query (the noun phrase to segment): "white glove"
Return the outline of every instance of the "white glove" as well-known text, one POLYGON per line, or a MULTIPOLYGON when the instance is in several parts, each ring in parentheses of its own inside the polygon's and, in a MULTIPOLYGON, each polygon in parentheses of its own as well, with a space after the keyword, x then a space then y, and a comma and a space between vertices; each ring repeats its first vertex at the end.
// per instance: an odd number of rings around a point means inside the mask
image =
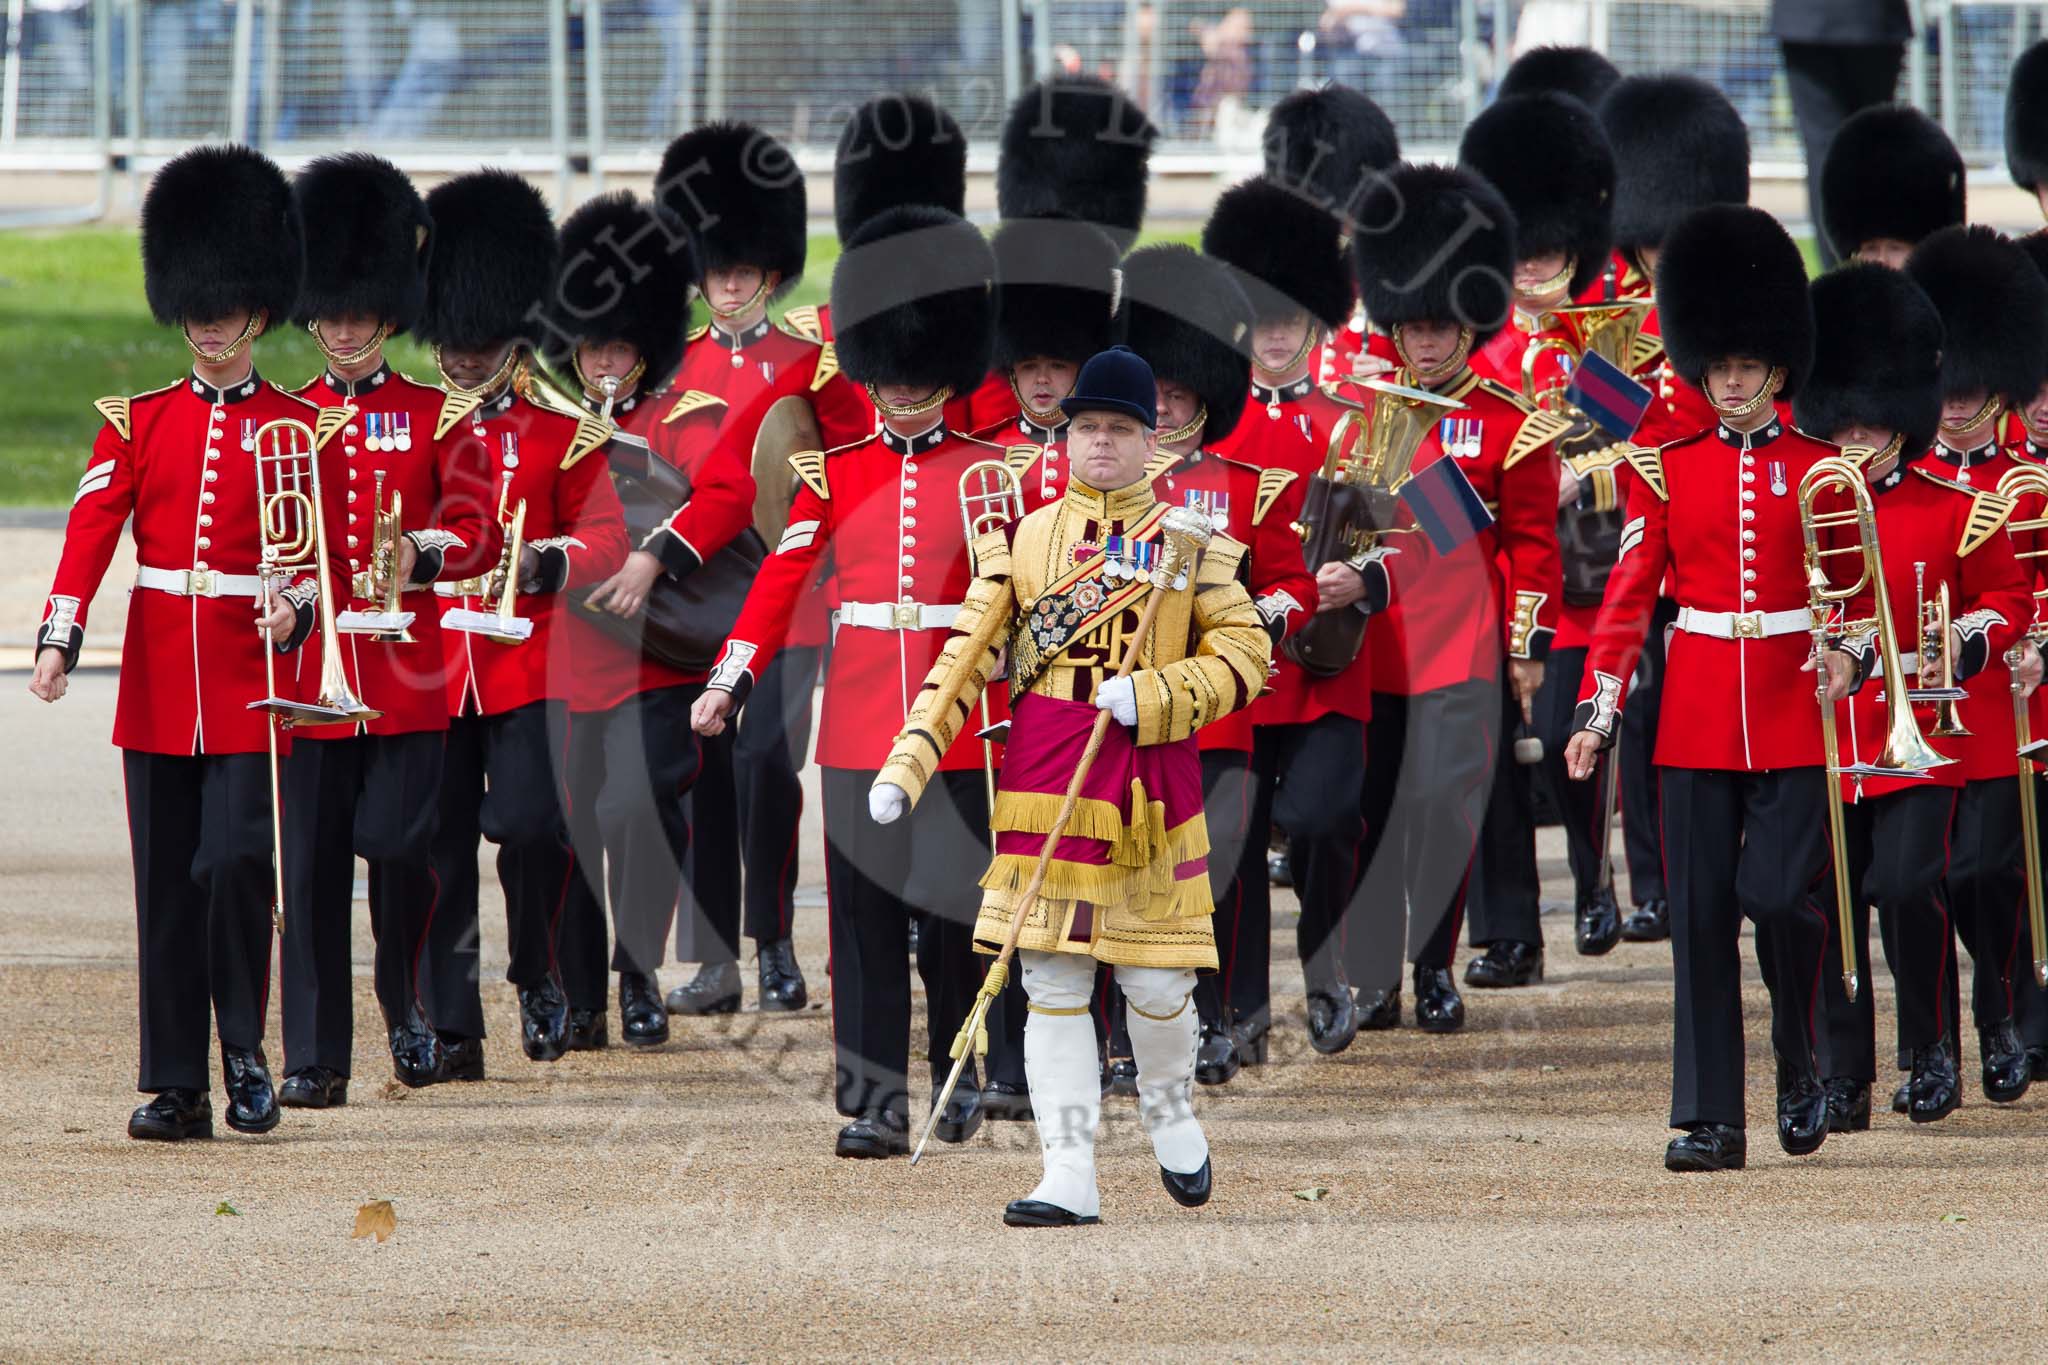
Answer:
POLYGON ((1135 728, 1139 722, 1134 681, 1128 677, 1113 677, 1099 684, 1094 697, 1096 708, 1110 712, 1115 720, 1124 725, 1135 728))
POLYGON ((869 806, 871 817, 876 823, 886 825, 900 819, 908 809, 908 796, 904 789, 892 783, 879 782, 871 787, 869 795, 869 806))

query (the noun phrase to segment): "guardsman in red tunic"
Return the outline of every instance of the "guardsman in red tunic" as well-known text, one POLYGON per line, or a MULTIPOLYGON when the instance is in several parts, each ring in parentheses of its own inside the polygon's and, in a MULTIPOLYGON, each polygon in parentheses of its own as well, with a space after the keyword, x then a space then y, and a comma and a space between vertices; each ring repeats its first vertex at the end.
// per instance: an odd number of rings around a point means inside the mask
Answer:
MULTIPOLYGON (((1735 1170, 1746 1162, 1739 938, 1744 916, 1773 944, 1763 963, 1772 1000, 1780 1143, 1795 1156, 1817 1150, 1830 1125, 1813 1051, 1814 998, 1832 918, 1819 898, 1828 861, 1825 770, 1819 711, 1810 699, 1814 654, 1797 489, 1807 470, 1839 449, 1787 428, 1773 400, 1796 393, 1811 364, 1813 326, 1802 257, 1782 227, 1760 210, 1718 204, 1697 211, 1668 236, 1659 260, 1657 294, 1667 352, 1679 377, 1706 387, 1723 416, 1717 426, 1656 451, 1637 449, 1621 554, 1596 625, 1567 765, 1573 779, 1590 779, 1598 752, 1617 738, 1626 687, 1666 574, 1679 609, 1670 649, 1658 745, 1676 984, 1672 1127, 1684 1130, 1666 1149, 1670 1171, 1735 1170)), ((1855 679, 1853 656, 1833 648, 1825 654, 1828 694, 1839 701, 1855 679)))
MULTIPOLYGON (((123 763, 136 885, 141 1003, 140 1090, 154 1097, 129 1120, 130 1137, 172 1141, 213 1135, 208 1052, 209 1015, 219 1036, 230 1128, 256 1134, 274 1129, 280 1114, 262 1047, 273 898, 273 808, 266 756, 274 720, 254 705, 270 695, 264 654, 300 648, 315 626, 317 583, 304 576, 264 604, 255 433, 270 422, 303 422, 324 446, 341 424, 257 375, 252 344, 269 324, 291 318, 303 266, 300 226, 285 177, 266 157, 241 147, 199 147, 158 170, 142 206, 145 291, 154 318, 180 330, 195 359, 191 374, 151 394, 98 400, 104 421, 79 484, 40 629, 30 693, 48 702, 62 698, 83 642, 88 610, 131 516, 139 568, 129 614, 113 739, 123 763)), ((318 471, 323 485, 341 477, 341 467, 323 450, 318 471)), ((279 659, 278 676, 288 681, 291 660, 279 659)))
MULTIPOLYGON (((1161 505, 1199 510, 1217 534, 1244 543, 1243 581, 1277 650, 1316 610, 1316 577, 1305 564, 1297 531, 1305 484, 1298 459, 1270 457, 1270 451, 1217 455, 1247 408, 1251 364, 1241 339, 1250 335, 1255 314, 1227 266, 1182 245, 1157 245, 1140 249, 1124 261, 1123 343, 1147 361, 1156 375, 1159 453, 1152 461, 1153 495, 1161 505), (1241 457, 1268 454, 1265 467, 1241 457)), ((1269 1011, 1270 898, 1263 843, 1250 842, 1254 799, 1271 799, 1255 788, 1255 732, 1248 709, 1235 711, 1200 731, 1203 798, 1212 857, 1208 866, 1220 972, 1197 981, 1195 996, 1200 1021, 1195 1079, 1215 1085, 1233 1078, 1243 1061, 1232 1032, 1233 1011, 1244 1001, 1247 1019, 1269 1011)), ((1271 423, 1276 438, 1308 446, 1295 427, 1271 423)), ((1128 1045, 1111 1050, 1115 1057, 1130 1058, 1128 1045)))
MULTIPOLYGON (((449 714, 435 580, 472 577, 489 569, 499 550, 483 446, 464 427, 435 437, 443 392, 395 373, 383 359, 383 341, 412 327, 423 304, 431 228, 421 198, 402 172, 382 159, 360 153, 316 161, 300 172, 294 188, 307 239, 307 271, 298 309, 328 364, 298 395, 326 409, 354 409, 332 444, 347 473, 330 495, 341 503, 328 540, 352 587, 347 601, 338 602, 343 667, 352 692, 382 715, 363 724, 301 728, 284 772, 287 899, 299 914, 281 946, 281 1005, 287 1075, 278 1098, 286 1106, 320 1108, 345 1103, 354 1029, 350 929, 355 857, 367 858, 375 952, 373 978, 397 1078, 409 1087, 430 1084, 440 1067, 439 1044, 421 1006, 415 973, 438 898, 430 866, 449 714), (399 608, 413 619, 402 627, 381 619, 393 570, 400 578, 399 608), (381 543, 378 517, 396 510, 399 540, 381 543)), ((315 690, 319 659, 308 652, 297 661, 302 691, 315 690)))
MULTIPOLYGON (((2033 1076, 2048 1079, 2048 992, 2023 965, 2032 952, 2030 944, 2022 955, 2023 968, 2014 973, 2015 1007, 2021 1041, 2027 1047, 2033 1076)), ((2014 438, 2010 450, 2013 459, 2030 464, 2048 464, 2048 380, 2032 399, 2011 416, 2009 430, 2014 438)), ((2038 269, 2048 278, 2048 230, 2039 230, 2018 240, 2038 269)), ((2048 735, 2048 688, 2035 692, 2030 713, 2032 733, 2037 737, 2048 735)), ((2048 558, 2023 555, 2023 561, 2036 569, 2036 594, 2048 589, 2048 558)), ((2020 551, 2048 549, 2048 542, 2037 529, 2016 534, 2020 551)), ((2033 64, 2036 71, 2048 71, 2048 41, 2031 49, 2020 65, 2033 64)), ((2025 503, 2014 513, 2015 520, 2042 515, 2042 509, 2025 503)), ((2048 128, 2037 129, 2041 160, 2048 161, 2048 128)), ((2042 782, 2036 779, 2037 809, 2048 809, 2042 782)), ((2037 120, 2048 114, 2046 107, 2033 113, 2037 120)), ((2009 112, 2009 138, 2015 125, 2009 112)), ((2037 606, 2036 627, 2041 613, 2037 606)))
MULTIPOLYGON (((1579 334, 1554 311, 1593 286, 1609 260, 1615 168, 1612 151, 1594 113, 1571 95, 1541 92, 1499 98, 1467 126, 1458 159, 1499 190, 1514 216, 1517 259, 1513 318, 1473 356, 1472 368, 1567 422, 1559 448, 1589 461, 1567 470, 1560 460, 1556 505, 1564 584, 1583 583, 1611 570, 1618 530, 1612 468, 1625 448, 1570 406, 1563 393, 1580 353, 1579 334)), ((1620 914, 1611 882, 1602 880, 1609 829, 1604 784, 1572 783, 1562 765, 1598 599, 1559 602, 1560 629, 1547 658, 1530 728, 1543 747, 1533 772, 1502 745, 1475 868, 1470 937, 1486 953, 1468 963, 1464 981, 1477 987, 1519 987, 1541 980, 1544 966, 1531 778, 1540 779, 1562 818, 1575 893, 1575 947, 1580 956, 1603 956, 1620 940, 1620 914)))
MULTIPOLYGON (((1984 1092, 1993 1102, 2011 1102, 2026 1090, 2028 1066, 2015 1027, 2014 979, 2028 972, 2021 915, 2025 898, 2011 673, 2001 660, 2011 640, 2001 640, 1989 666, 1963 684, 1970 694, 1956 708, 1969 737, 1952 741, 1962 784, 1949 833, 1947 900, 1957 934, 1945 940, 1943 999, 1950 1088, 1960 1059, 1960 1006, 1954 938, 1959 935, 1975 962, 1971 1007, 1980 1043, 1984 1092)), ((1918 467, 1977 492, 1992 492, 2015 459, 1999 440, 2004 412, 2022 410, 2040 388, 2048 358, 2048 284, 2021 247, 1988 227, 1955 225, 1935 231, 1916 246, 1905 268, 1938 309, 1942 321, 1940 430, 1918 467)), ((1905 1089, 1924 1093, 1921 1059, 1904 1038, 1899 1061, 1914 1071, 1905 1089)), ((1907 1111, 1918 1120, 1931 1108, 1908 1094, 1907 1111)), ((2008 614, 2014 632, 2025 627, 2029 613, 2008 614)), ((1931 1118, 1949 1111, 1936 1104, 1931 1118)))
MULTIPOLYGON (((1368 1028, 1398 1024, 1404 935, 1416 993, 1416 1022, 1428 1032, 1462 1028, 1465 1010, 1450 973, 1481 821, 1507 732, 1529 715, 1558 620, 1561 578, 1556 532, 1557 468, 1552 444, 1566 424, 1528 404, 1517 392, 1475 374, 1468 360, 1507 322, 1516 258, 1511 213, 1490 185, 1468 171, 1404 165, 1369 196, 1360 222, 1395 225, 1353 237, 1354 266, 1374 327, 1384 329, 1403 365, 1388 378, 1458 405, 1430 427, 1411 457, 1416 472, 1448 460, 1485 506, 1486 516, 1472 515, 1472 536, 1441 554, 1406 512, 1386 540, 1401 587, 1394 603, 1367 631, 1373 694, 1366 746, 1365 823, 1345 950, 1368 1028)), ((1353 418, 1364 437, 1371 437, 1380 396, 1360 390, 1373 403, 1353 418)))
MULTIPOLYGON (((818 428, 817 443, 827 447, 862 438, 874 429, 872 415, 839 371, 835 345, 775 325, 769 309, 802 278, 809 233, 804 182, 786 148, 769 134, 744 123, 713 123, 687 132, 669 144, 655 185, 656 200, 690 231, 697 247, 697 286, 712 319, 691 332, 664 408, 648 431, 655 450, 676 464, 695 459, 694 448, 713 441, 729 444, 752 468, 757 438, 767 422, 783 428, 785 415, 818 428)), ((825 596, 809 590, 797 603, 787 650, 736 728, 703 744, 702 767, 690 801, 692 840, 688 885, 693 910, 677 922, 677 957, 701 964, 695 978, 670 990, 665 1005, 673 1015, 719 1014, 738 1010, 742 996, 738 951, 741 928, 755 942, 761 1008, 801 1010, 809 997, 790 939, 803 792, 797 776, 809 747, 810 708, 828 627, 825 596)), ((765 488, 770 470, 754 470, 765 488)))
MULTIPOLYGON (((1333 1054, 1349 1046, 1360 1027, 1341 949, 1339 921, 1349 897, 1362 835, 1360 806, 1371 701, 1370 660, 1363 648, 1331 676, 1312 674, 1289 652, 1276 649, 1272 682, 1249 710, 1254 736, 1247 832, 1237 874, 1239 895, 1245 896, 1244 933, 1261 941, 1229 974, 1233 1043, 1241 1063, 1263 1062, 1271 1023, 1270 991, 1262 948, 1270 916, 1266 852, 1274 825, 1287 832, 1291 879, 1302 908, 1296 943, 1303 962, 1308 1034, 1316 1051, 1333 1054)), ((1309 193, 1260 177, 1236 186, 1220 198, 1203 230, 1203 251, 1235 268, 1252 308, 1250 403, 1219 453, 1292 474, 1302 489, 1321 472, 1341 426, 1358 408, 1315 385, 1316 357, 1324 337, 1350 314, 1354 292, 1341 241, 1342 221, 1309 193)), ((1304 617, 1385 606, 1385 565, 1335 561, 1316 565, 1317 600, 1302 602, 1304 617)))
POLYGON ((481 1077, 483 1021, 478 964, 478 837, 493 841, 507 908, 510 960, 507 975, 519 992, 522 1046, 532 1060, 549 1061, 594 1041, 589 1019, 574 1034, 556 944, 574 869, 563 816, 570 678, 557 632, 566 629, 567 590, 601 583, 621 567, 628 549, 620 507, 598 451, 608 434, 603 423, 542 409, 523 395, 519 371, 535 363, 529 347, 545 335, 545 303, 555 289, 556 239, 544 200, 527 182, 509 173, 485 170, 447 180, 426 197, 437 238, 418 335, 434 348, 447 389, 435 434, 465 432, 485 446, 501 530, 520 529, 520 552, 508 575, 495 570, 481 580, 436 583, 450 606, 443 618, 450 720, 434 866, 440 900, 430 928, 423 986, 429 1017, 442 1041, 444 1079, 481 1077))
MULTIPOLYGON (((763 566, 692 717, 699 733, 717 734, 785 644, 794 607, 830 557, 838 576, 838 630, 824 686, 818 752, 823 797, 839 1112, 849 1120, 836 1141, 841 1157, 887 1157, 908 1151, 911 996, 905 965, 911 916, 918 917, 918 971, 925 984, 935 1091, 950 1067, 948 1049, 978 984, 969 937, 978 900, 977 871, 987 860, 988 805, 978 744, 958 746, 944 756, 918 815, 884 829, 870 818, 867 792, 947 635, 972 576, 957 498, 959 478, 974 463, 1002 458, 1002 448, 950 433, 941 411, 952 391, 977 384, 987 371, 993 328, 989 292, 994 263, 979 231, 942 209, 912 205, 885 211, 853 234, 835 270, 831 303, 846 374, 866 385, 886 425, 873 439, 850 447, 791 459, 802 483, 777 550, 763 566)), ((981 1124, 979 1080, 970 1073, 955 1091, 935 1131, 942 1141, 964 1142, 981 1124)))
MULTIPOLYGON (((568 613, 562 637, 569 676, 568 823, 579 875, 572 881, 559 943, 573 1031, 581 1024, 596 1044, 605 1041, 609 971, 617 971, 621 1036, 628 1045, 648 1048, 669 1039, 669 1022, 656 977, 681 892, 691 835, 686 803, 700 766, 699 742, 688 726, 689 707, 703 688, 704 672, 680 670, 645 654, 634 632, 615 633, 597 614, 636 623, 661 579, 685 580, 751 524, 756 499, 752 474, 735 450, 703 440, 662 452, 676 458, 689 487, 687 502, 644 534, 618 572, 592 589, 583 605, 568 613), (607 966, 606 901, 617 938, 607 966)), ((694 266, 687 232, 662 210, 621 191, 586 202, 562 225, 559 270, 543 353, 592 413, 629 437, 646 439, 670 397, 667 385, 684 347, 694 266)))

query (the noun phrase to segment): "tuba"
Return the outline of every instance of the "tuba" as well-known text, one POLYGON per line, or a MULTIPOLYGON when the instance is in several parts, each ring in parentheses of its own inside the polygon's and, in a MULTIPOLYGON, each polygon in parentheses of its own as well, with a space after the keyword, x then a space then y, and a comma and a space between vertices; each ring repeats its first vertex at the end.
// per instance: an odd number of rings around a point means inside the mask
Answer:
MULTIPOLYGON (((2013 694, 2024 867, 2034 974, 2037 985, 2048 987, 2048 913, 2044 913, 2043 871, 2033 761, 2037 747, 2031 736, 2029 706, 2015 679, 2013 694)), ((2037 509, 2048 509, 2048 468, 2021 463, 2002 476, 1996 488, 2002 497, 2035 499, 2037 509)), ((2025 562, 2048 557, 2048 546, 2042 543, 2043 532, 2048 532, 2048 510, 2037 510, 2033 517, 2010 517, 2005 526, 2015 541, 2015 557, 2025 562)), ((2042 611, 2048 607, 2048 589, 2036 588, 2032 594, 2033 610, 2027 634, 2038 648, 2048 639, 2048 624, 2042 621, 2042 611)), ((2017 646, 2005 656, 2009 667, 2018 666, 2022 653, 2017 646)))
MULTIPOLYGON (((971 556, 973 545, 982 536, 1011 524, 1025 515, 1023 492, 1016 473, 1001 459, 976 462, 963 471, 957 484, 965 543, 971 556)), ((988 687, 983 687, 979 704, 982 724, 985 785, 991 811, 997 798, 993 740, 988 736, 991 724, 988 703, 988 687)))
MULTIPOLYGON (((1313 570, 1370 551, 1384 534, 1398 534, 1395 495, 1408 478, 1419 449, 1446 415, 1466 405, 1428 391, 1370 378, 1360 382, 1373 393, 1371 406, 1339 423, 1333 431, 1321 472, 1311 476, 1297 529, 1304 542, 1304 561, 1313 570)), ((1363 644, 1366 616, 1358 611, 1316 612, 1302 628, 1283 643, 1282 650, 1313 677, 1332 677, 1353 662, 1363 644)))
POLYGON ((1905 686, 1877 533, 1874 505, 1866 482, 1854 458, 1833 455, 1817 461, 1802 478, 1796 495, 1804 542, 1817 697, 1821 712, 1827 783, 1827 803, 1845 992, 1853 1003, 1860 991, 1850 881, 1840 776, 1904 778, 1923 776, 1929 769, 1954 762, 1931 749, 1917 726, 1905 686), (1887 713, 1886 742, 1874 762, 1841 764, 1834 703, 1828 700, 1824 651, 1844 635, 1874 629, 1884 678, 1887 713), (1851 585, 1833 586, 1826 568, 1829 557, 1857 555, 1861 571, 1851 585), (1873 616, 1867 621, 1839 621, 1836 612, 1867 590, 1873 595, 1873 616), (1816 505, 1822 497, 1846 494, 1852 506, 1825 510, 1816 505), (1853 543, 1829 546, 1822 541, 1838 530, 1853 532, 1853 543))

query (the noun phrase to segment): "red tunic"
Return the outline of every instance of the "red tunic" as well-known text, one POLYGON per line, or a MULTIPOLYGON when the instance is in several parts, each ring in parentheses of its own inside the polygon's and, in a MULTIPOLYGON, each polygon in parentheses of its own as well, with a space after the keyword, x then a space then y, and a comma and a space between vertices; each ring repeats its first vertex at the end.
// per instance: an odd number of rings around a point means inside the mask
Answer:
MULTIPOLYGON (((331 441, 347 471, 345 485, 329 492, 338 504, 328 526, 331 551, 344 562, 353 588, 336 600, 336 610, 381 610, 384 601, 353 596, 356 575, 368 572, 373 544, 376 487, 381 473, 386 506, 399 499, 401 530, 415 542, 423 564, 435 572, 401 596, 402 610, 413 612, 412 644, 384 643, 354 632, 340 637, 343 667, 354 695, 383 715, 363 726, 314 726, 299 731, 303 739, 344 738, 363 732, 382 735, 446 729, 448 718, 440 603, 432 588, 432 578, 463 579, 486 572, 496 563, 500 547, 486 451, 467 426, 458 426, 441 441, 432 438, 444 394, 384 367, 351 384, 326 372, 298 389, 298 396, 324 409, 348 404, 358 412, 331 441)), ((296 661, 299 696, 310 697, 317 691, 319 651, 301 650, 296 661)))
MULTIPOLYGON (((561 595, 565 588, 593 586, 618 570, 629 550, 622 514, 601 454, 579 449, 568 468, 562 468, 578 444, 575 420, 535 407, 509 389, 456 426, 483 442, 491 467, 494 490, 503 490, 506 513, 525 501, 524 542, 542 552, 543 592, 517 594, 515 613, 533 622, 532 636, 518 644, 503 644, 472 632, 443 630, 447 658, 448 702, 451 715, 497 715, 545 699, 570 697, 569 636, 558 624, 568 608, 561 595)), ((450 598, 451 605, 482 611, 496 607, 480 595, 450 598)), ((501 493, 494 491, 494 513, 501 493)))
MULTIPOLYGON (((319 431, 319 410, 252 373, 244 383, 219 391, 192 376, 138 397, 99 400, 104 418, 69 517, 64 546, 38 634, 38 644, 64 647, 75 657, 91 603, 131 513, 138 564, 144 569, 254 576, 261 558, 254 433, 272 420, 293 419, 319 431)), ((247 709, 267 694, 265 646, 254 626, 254 591, 187 596, 138 586, 131 597, 113 739, 120 748, 163 754, 227 754, 265 751, 272 727, 268 713, 247 709)), ((323 492, 332 507, 346 478, 337 443, 330 439, 318 455, 323 492)), ((296 661, 274 658, 279 692, 290 694, 296 661)), ((345 571, 332 555, 335 580, 345 571)))

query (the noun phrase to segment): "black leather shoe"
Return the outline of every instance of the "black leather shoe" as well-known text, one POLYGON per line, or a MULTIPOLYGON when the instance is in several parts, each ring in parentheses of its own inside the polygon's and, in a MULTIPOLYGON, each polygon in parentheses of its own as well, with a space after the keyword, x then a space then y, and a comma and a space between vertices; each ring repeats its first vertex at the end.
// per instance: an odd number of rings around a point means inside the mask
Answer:
POLYGON ((437 1082, 479 1082, 485 1079, 485 1071, 482 1039, 442 1033, 438 1035, 441 1059, 435 1078, 437 1082))
POLYGON ((1668 903, 1662 897, 1648 901, 1634 909, 1623 921, 1621 927, 1621 939, 1632 942, 1650 942, 1665 941, 1670 938, 1668 903))
POLYGON ((415 1014, 389 1030, 389 1042, 395 1078, 409 1088, 419 1088, 430 1085, 440 1078, 441 1052, 438 1040, 433 1031, 415 1014))
POLYGON ((347 1102, 347 1077, 325 1067, 314 1066, 289 1074, 278 1092, 277 1102, 284 1107, 311 1109, 322 1109, 345 1106, 347 1102))
POLYGON ((1831 1128, 1827 1093, 1812 1073, 1793 1069, 1781 1059, 1778 1064, 1777 1095, 1777 1131, 1781 1148, 1790 1156, 1804 1156, 1818 1150, 1831 1128))
POLYGON ((281 1116, 271 1076, 261 1049, 247 1050, 224 1047, 222 1049, 223 1074, 229 1103, 226 1114, 227 1125, 236 1131, 251 1134, 267 1133, 276 1127, 281 1116))
POLYGON ((1307 1018, 1311 1045, 1318 1053, 1329 1055, 1343 1052, 1355 1039, 1359 1026, 1355 1003, 1349 985, 1340 978, 1333 983, 1310 990, 1307 996, 1307 1018))
POLYGON ((1137 1094, 1137 1069, 1135 1061, 1130 1058, 1117 1058, 1107 1062, 1103 1070, 1103 1097, 1135 1098, 1137 1094))
POLYGON ((759 1008, 764 1011, 795 1011, 804 1009, 808 1002, 806 982, 796 959, 791 941, 784 939, 757 945, 757 964, 759 987, 759 1008))
POLYGON ((839 1130, 834 1153, 841 1158, 878 1159, 907 1154, 909 1150, 909 1136, 907 1118, 901 1110, 872 1106, 839 1130))
POLYGON ((1401 989, 1398 985, 1392 988, 1360 988, 1356 1001, 1360 1029, 1364 1031, 1383 1031, 1398 1028, 1402 1022, 1403 1004, 1401 989))
POLYGON ((1099 1215, 1082 1216, 1050 1203, 1019 1198, 1006 1205, 1004 1213, 1004 1224, 1015 1227, 1062 1227, 1100 1224, 1099 1215))
POLYGON ((735 1013, 739 1008, 743 996, 738 962, 703 963, 692 981, 668 991, 665 1008, 672 1015, 699 1016, 735 1013))
POLYGON ((1196 1057, 1195 1076, 1198 1083, 1211 1086, 1226 1084, 1237 1074, 1241 1064, 1234 1039, 1229 1029, 1205 1024, 1201 1030, 1196 1057))
POLYGON ((608 1016, 604 1009, 571 1008, 567 1011, 564 1033, 564 1051, 597 1051, 607 1049, 609 1042, 608 1016))
POLYGON ((562 1056, 568 1045, 568 1001, 553 976, 544 976, 536 986, 518 988, 522 1029, 522 1045, 529 1058, 536 1061, 553 1061, 562 1056))
MULTIPOLYGON (((956 1145, 966 1141, 978 1131, 985 1117, 981 1108, 981 1091, 971 1072, 964 1075, 949 1098, 933 1131, 933 1137, 942 1142, 956 1145)), ((933 1094, 944 1084, 944 1076, 935 1079, 933 1094)))
POLYGON ((658 980, 654 974, 623 973, 619 975, 618 992, 623 1041, 631 1047, 651 1047, 666 1043, 670 1036, 670 1025, 660 994, 658 980))
POLYGON ((1866 1131, 1870 1128, 1871 1105, 1871 1084, 1847 1077, 1834 1077, 1824 1083, 1829 1120, 1829 1132, 1835 1134, 1866 1131))
POLYGON ((213 1137, 212 1112, 209 1097, 204 1093, 187 1089, 171 1089, 159 1093, 148 1103, 138 1108, 131 1114, 127 1131, 131 1139, 174 1142, 190 1139, 209 1139, 213 1137))
POLYGON ((1891 1111, 1903 1115, 1910 1113, 1911 1095, 1911 1080, 1910 1075, 1906 1080, 1902 1080, 1895 1090, 1891 1100, 1891 1111))
POLYGON ((1418 965, 1413 970, 1413 980, 1417 1023, 1426 1033, 1445 1034, 1461 1030, 1466 1022, 1463 1001, 1453 982, 1450 971, 1442 968, 1429 968, 1418 965))
POLYGON ((1292 887, 1291 860, 1286 852, 1273 852, 1268 855, 1267 867, 1270 885, 1280 887, 1292 887))
POLYGON ((1943 1039, 1931 1045, 1914 1050, 1909 1085, 1909 1118, 1916 1123, 1936 1122, 1954 1112, 1961 1102, 1961 1087, 1954 1058, 1947 1040, 1943 1039))
POLYGON ((1987 1099, 1994 1103, 2005 1104, 2016 1102, 2026 1094, 2033 1076, 2029 1052, 2020 1044, 2014 1022, 2009 1018, 1992 1028, 1979 1030, 1983 1088, 1987 1099))
POLYGON ((1578 898, 1575 915, 1575 946, 1579 955, 1591 957, 1605 955, 1619 942, 1622 935, 1620 914, 1612 889, 1603 887, 1578 898))
POLYGON ((1162 1181, 1171 1197, 1181 1206, 1192 1208, 1208 1203, 1212 1193, 1212 1161, 1206 1157, 1203 1166, 1196 1172, 1189 1174, 1178 1174, 1161 1167, 1162 1181))
POLYGON ((982 1088, 980 1103, 981 1113, 988 1121, 1029 1121, 1035 1118, 1027 1086, 1015 1083, 991 1081, 982 1088))
POLYGON ((1230 1034, 1239 1064, 1245 1067, 1263 1065, 1268 1059, 1270 1044, 1270 1023, 1240 1021, 1231 1025, 1230 1034))
POLYGON ((1488 945, 1484 954, 1469 961, 1464 974, 1465 983, 1478 988, 1510 988, 1526 986, 1543 980, 1544 957, 1541 945, 1508 940, 1496 940, 1488 945))
POLYGON ((1668 1143, 1665 1155, 1665 1166, 1668 1171, 1683 1173, 1710 1172, 1743 1169, 1746 1163, 1746 1137, 1743 1129, 1722 1124, 1699 1124, 1668 1143))

